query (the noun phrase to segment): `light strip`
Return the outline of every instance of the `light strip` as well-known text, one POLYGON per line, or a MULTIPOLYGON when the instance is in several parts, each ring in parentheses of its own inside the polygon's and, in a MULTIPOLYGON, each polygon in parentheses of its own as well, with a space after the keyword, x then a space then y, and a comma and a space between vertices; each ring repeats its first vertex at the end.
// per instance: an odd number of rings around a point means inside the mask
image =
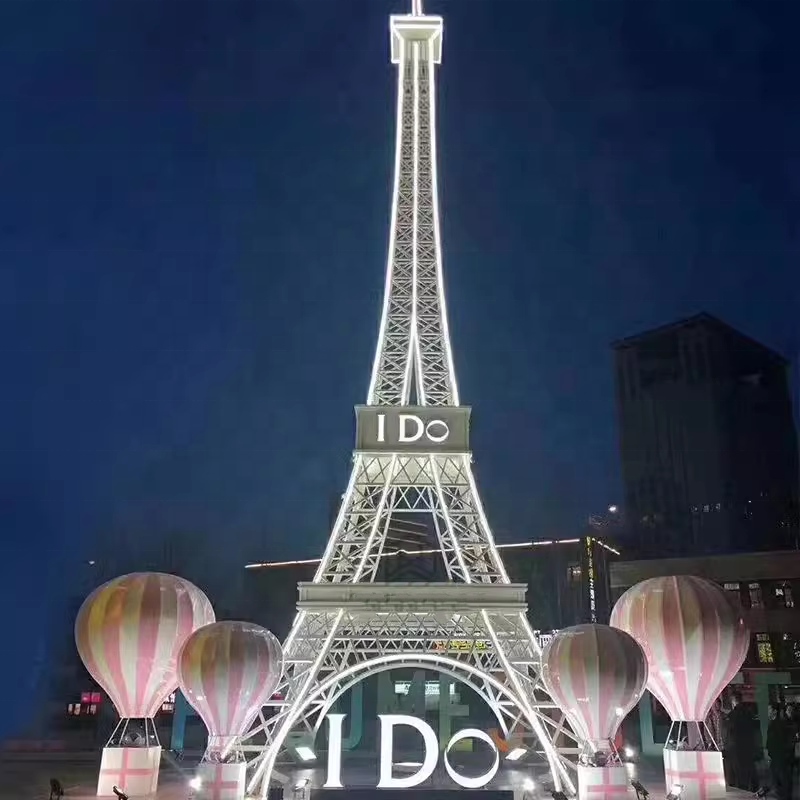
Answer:
POLYGON ((504 583, 510 583, 509 577, 502 560, 499 555, 492 532, 485 514, 476 486, 474 475, 471 469, 470 459, 470 455, 464 454, 462 457, 464 470, 467 476, 473 504, 478 513, 480 524, 482 525, 489 547, 493 561, 504 583))
POLYGON ((472 577, 468 569, 464 560, 462 547, 460 548, 455 531, 453 527, 450 515, 450 511, 445 501, 440 479, 435 462, 436 460, 435 455, 430 455, 430 463, 432 472, 439 501, 440 509, 460 568, 462 572, 465 583, 472 583, 472 577))
MULTIPOLYGON (((271 775, 279 750, 292 726, 313 697, 308 697, 309 688, 315 680, 325 656, 329 652, 331 642, 338 630, 345 610, 341 608, 335 619, 314 663, 304 674, 305 679, 295 698, 294 706, 281 721, 273 735, 275 736, 247 787, 247 792, 252 794, 258 782, 264 774, 271 775)), ((262 800, 266 799, 268 787, 268 781, 263 781, 261 791, 262 800)))
MULTIPOLYGON (((581 540, 577 538, 569 538, 565 539, 545 540, 495 544, 497 550, 556 545, 577 544, 581 540)), ((256 562, 245 565, 244 569, 252 569, 290 566, 319 563, 321 559, 306 559, 266 562, 256 562)), ((436 554, 444 551, 440 548, 431 548, 412 550, 401 548, 399 549, 385 552, 382 557, 386 558, 404 555, 411 556, 436 554)), ((595 539, 598 544, 616 555, 620 555, 619 551, 595 539)))
POLYGON ((435 98, 435 78, 433 58, 433 44, 432 39, 428 45, 429 98, 430 138, 430 160, 435 250, 437 277, 437 287, 443 337, 444 341, 448 371, 451 384, 452 404, 459 405, 459 397, 453 361, 447 312, 444 291, 444 285, 438 201, 437 144, 435 98))
POLYGON ((364 546, 360 562, 358 567, 352 578, 352 582, 355 583, 359 581, 363 573, 372 550, 377 533, 381 525, 383 515, 385 511, 392 484, 397 463, 397 456, 393 456, 387 470, 387 474, 378 507, 375 512, 375 518, 368 539, 364 546))
MULTIPOLYGON (((498 636, 489 618, 488 612, 484 609, 480 612, 484 621, 485 629, 491 638, 497 657, 502 665, 508 679, 515 688, 518 701, 523 712, 531 725, 545 752, 550 768, 556 790, 560 790, 562 779, 568 790, 574 793, 574 786, 559 756, 547 734, 535 710, 531 704, 528 695, 522 685, 518 672, 510 662, 508 655, 501 646, 498 636)), ((533 640, 532 631, 528 628, 532 642, 533 640)), ((524 614, 520 612, 520 616, 524 618, 524 614)))
POLYGON ((314 582, 320 582, 333 557, 342 527, 346 524, 345 517, 350 507, 357 479, 362 469, 363 456, 357 455, 354 461, 348 486, 342 500, 335 522, 319 567, 314 578, 314 582))
MULTIPOLYGON (((413 357, 415 362, 417 379, 416 386, 418 405, 426 406, 424 376, 419 342, 418 321, 418 272, 419 268, 418 253, 419 227, 419 149, 420 130, 419 109, 420 100, 419 81, 420 43, 414 42, 412 46, 413 67, 412 71, 413 93, 413 176, 412 255, 412 309, 410 326, 409 353, 409 368, 413 357)), ((408 403, 409 399, 404 390, 404 402, 408 403)))
POLYGON ((377 382, 384 350, 386 330, 388 323, 389 310, 393 273, 395 242, 399 199, 399 180, 402 144, 403 81, 403 70, 405 54, 405 40, 400 36, 400 63, 398 79, 398 89, 396 115, 396 144, 392 206, 390 221, 390 232, 385 285, 383 307, 376 350, 367 398, 367 405, 374 405, 377 382))

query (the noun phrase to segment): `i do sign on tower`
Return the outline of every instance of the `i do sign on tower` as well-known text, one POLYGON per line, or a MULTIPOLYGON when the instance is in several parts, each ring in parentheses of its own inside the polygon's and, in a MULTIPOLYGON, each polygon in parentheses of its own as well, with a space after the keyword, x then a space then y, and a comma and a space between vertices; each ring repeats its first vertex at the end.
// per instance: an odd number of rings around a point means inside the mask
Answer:
MULTIPOLYGON (((377 789, 401 789, 412 788, 421 784, 433 774, 439 758, 439 744, 437 735, 431 726, 423 720, 412 716, 387 714, 379 715, 380 727, 379 779, 377 789), (415 773, 401 777, 393 776, 393 746, 394 728, 403 725, 411 727, 418 731, 422 737, 424 758, 421 765, 415 773)), ((480 730, 467 728, 459 731, 451 737, 443 753, 444 766, 451 779, 462 788, 479 789, 488 784, 498 771, 500 760, 499 752, 496 745, 488 733, 480 730), (466 739, 477 739, 486 743, 490 748, 494 757, 491 767, 484 774, 474 777, 464 776, 455 770, 449 760, 449 753, 456 744, 466 739)), ((345 714, 329 714, 327 718, 329 725, 328 761, 327 778, 323 788, 343 788, 341 777, 342 731, 345 714)))
POLYGON ((471 408, 467 406, 356 406, 356 450, 363 452, 382 452, 465 453, 469 451, 469 425, 471 408))

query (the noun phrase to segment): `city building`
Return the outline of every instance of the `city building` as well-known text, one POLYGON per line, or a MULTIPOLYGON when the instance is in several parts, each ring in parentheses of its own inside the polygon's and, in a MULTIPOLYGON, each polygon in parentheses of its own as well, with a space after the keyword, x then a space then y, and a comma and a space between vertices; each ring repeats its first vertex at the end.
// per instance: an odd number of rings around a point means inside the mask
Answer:
MULTIPOLYGON (((691 575, 711 579, 729 592, 732 599, 739 604, 751 632, 751 646, 742 670, 734 680, 746 701, 755 704, 765 736, 768 704, 773 701, 800 702, 800 551, 792 550, 681 558, 628 561, 616 561, 610 564, 610 586, 613 603, 627 589, 645 579, 668 575, 691 575)), ((661 706, 647 693, 638 707, 643 752, 656 752, 663 746, 669 726, 669 720, 661 706)))
POLYGON ((797 546, 798 512, 798 455, 786 359, 706 313, 614 343, 621 458, 625 492, 625 516, 631 540, 625 546, 643 557, 665 557, 699 553, 743 552, 755 549, 783 549, 797 546))

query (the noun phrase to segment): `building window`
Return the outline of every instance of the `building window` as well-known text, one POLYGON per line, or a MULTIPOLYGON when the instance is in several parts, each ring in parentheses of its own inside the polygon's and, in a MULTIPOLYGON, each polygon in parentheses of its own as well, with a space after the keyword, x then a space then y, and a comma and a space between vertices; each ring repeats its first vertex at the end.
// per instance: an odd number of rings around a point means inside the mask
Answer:
POLYGON ((759 664, 768 665, 774 664, 774 657, 773 650, 769 634, 767 633, 758 633, 756 636, 756 653, 759 664))
POLYGON ((761 587, 758 582, 748 583, 750 606, 753 609, 760 609, 764 607, 761 587))
POLYGON ((775 603, 778 608, 794 608, 794 604, 791 586, 786 582, 782 582, 774 587, 775 603))
POLYGON ((737 583, 724 583, 723 587, 726 591, 737 592, 737 594, 740 590, 740 585, 737 581, 737 583))

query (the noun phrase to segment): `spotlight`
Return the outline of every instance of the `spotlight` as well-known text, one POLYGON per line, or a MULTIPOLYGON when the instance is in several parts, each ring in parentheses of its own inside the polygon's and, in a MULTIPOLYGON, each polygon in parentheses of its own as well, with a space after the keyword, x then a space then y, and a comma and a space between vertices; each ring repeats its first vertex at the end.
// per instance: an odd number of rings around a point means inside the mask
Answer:
POLYGON ((533 791, 535 789, 535 785, 534 781, 530 778, 525 778, 523 782, 523 790, 527 792, 533 791))
POLYGON ((649 796, 649 791, 637 780, 631 781, 631 785, 634 789, 636 793, 637 800, 646 800, 649 796))
POLYGON ((203 781, 200 776, 195 776, 189 780, 189 788, 196 791, 202 788, 203 781))
POLYGON ((626 759, 632 759, 635 757, 636 753, 635 749, 629 746, 625 746, 623 752, 623 754, 626 759))
POLYGON ((510 751, 506 757, 506 760, 511 761, 517 761, 528 751, 524 748, 518 747, 510 751))
POLYGON ((684 788, 682 784, 674 784, 669 792, 666 796, 666 800, 678 800, 681 796, 683 789, 684 788))
POLYGON ((304 745, 296 748, 297 755, 301 760, 306 761, 311 761, 315 759, 316 755, 314 751, 309 747, 304 745))

